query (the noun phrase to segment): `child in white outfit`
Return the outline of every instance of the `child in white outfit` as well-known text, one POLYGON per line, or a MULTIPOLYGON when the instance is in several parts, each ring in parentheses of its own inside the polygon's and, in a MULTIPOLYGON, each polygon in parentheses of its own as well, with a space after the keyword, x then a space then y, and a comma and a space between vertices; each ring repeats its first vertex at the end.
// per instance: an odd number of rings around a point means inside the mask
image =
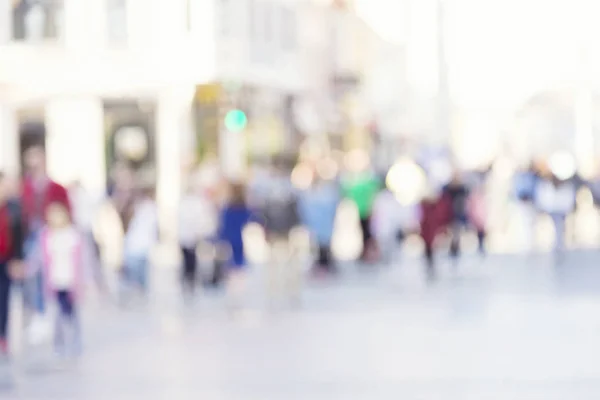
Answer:
POLYGON ((81 293, 82 282, 83 246, 83 239, 81 235, 71 222, 68 211, 62 204, 54 203, 47 209, 47 225, 43 230, 41 236, 41 248, 43 274, 47 297, 50 301, 55 300, 58 306, 58 311, 55 323, 55 344, 58 354, 78 355, 81 350, 81 335, 78 314, 77 302, 81 293))

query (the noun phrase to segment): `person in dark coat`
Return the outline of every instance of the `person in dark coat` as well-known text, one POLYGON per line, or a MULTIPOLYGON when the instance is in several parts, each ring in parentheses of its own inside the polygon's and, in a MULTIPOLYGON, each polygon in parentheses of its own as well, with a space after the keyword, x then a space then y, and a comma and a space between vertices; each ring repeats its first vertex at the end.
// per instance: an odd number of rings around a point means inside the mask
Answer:
POLYGON ((454 259, 455 263, 460 255, 461 250, 460 245, 461 235, 463 231, 468 225, 468 219, 467 206, 470 193, 469 188, 463 180, 459 172, 455 172, 450 183, 443 188, 443 193, 442 197, 449 200, 451 203, 451 219, 450 232, 451 236, 450 251, 450 256, 454 259))
POLYGON ((21 265, 24 257, 23 247, 24 237, 24 233, 20 207, 18 201, 11 198, 7 182, 7 178, 0 171, 0 357, 8 355, 8 327, 10 304, 10 288, 13 275, 18 275, 23 269, 21 265))
POLYGON ((438 196, 430 192, 422 201, 420 207, 421 214, 420 223, 420 232, 424 245, 424 255, 428 277, 432 278, 435 272, 435 241, 437 237, 448 225, 452 218, 452 205, 450 197, 446 195, 438 196))

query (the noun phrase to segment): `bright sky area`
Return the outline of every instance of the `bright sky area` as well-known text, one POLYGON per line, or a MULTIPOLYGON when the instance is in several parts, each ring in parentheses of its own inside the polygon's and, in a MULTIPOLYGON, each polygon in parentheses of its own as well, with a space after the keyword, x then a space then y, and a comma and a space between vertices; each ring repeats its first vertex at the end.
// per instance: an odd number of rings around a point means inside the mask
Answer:
MULTIPOLYGON (((585 26, 594 26, 592 18, 600 12, 600 2, 577 0, 445 0, 447 56, 454 99, 466 105, 481 102, 482 97, 490 97, 488 93, 494 93, 490 106, 495 107, 522 99, 542 86, 558 86, 571 82, 577 74, 580 59, 582 36, 591 41, 594 36, 591 31, 585 32, 585 26)), ((409 71, 411 81, 422 90, 430 93, 435 91, 437 66, 436 45, 436 0, 356 0, 356 6, 360 14, 374 29, 378 34, 388 41, 401 42, 408 37, 410 62, 409 71)))

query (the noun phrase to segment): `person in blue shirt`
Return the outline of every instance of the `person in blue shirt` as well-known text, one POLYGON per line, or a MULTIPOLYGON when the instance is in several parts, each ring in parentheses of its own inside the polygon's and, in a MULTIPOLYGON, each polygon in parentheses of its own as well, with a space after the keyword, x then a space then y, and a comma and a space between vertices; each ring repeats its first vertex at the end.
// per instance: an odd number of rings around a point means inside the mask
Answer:
POLYGON ((315 272, 335 273, 336 271, 331 252, 331 244, 334 231, 336 214, 340 201, 340 192, 333 181, 323 179, 319 179, 314 183, 312 187, 302 194, 300 198, 300 209, 301 219, 303 223, 308 229, 311 235, 318 245, 319 251, 319 255, 315 272))
POLYGON ((222 244, 226 245, 229 251, 227 281, 227 293, 235 308, 239 307, 239 300, 244 291, 247 262, 245 255, 243 236, 244 228, 251 222, 256 220, 253 213, 246 203, 246 195, 244 186, 240 184, 232 184, 230 188, 229 200, 222 210, 220 216, 218 239, 222 244))

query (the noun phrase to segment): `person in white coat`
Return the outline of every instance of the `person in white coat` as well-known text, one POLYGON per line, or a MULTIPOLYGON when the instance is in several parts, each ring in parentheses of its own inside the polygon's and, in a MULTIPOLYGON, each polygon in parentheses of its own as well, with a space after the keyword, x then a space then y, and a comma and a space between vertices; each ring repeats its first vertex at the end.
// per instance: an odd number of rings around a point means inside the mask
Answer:
POLYGON ((561 181, 554 177, 550 179, 542 180, 538 185, 536 198, 538 207, 549 215, 552 219, 555 231, 555 241, 554 248, 555 252, 560 253, 564 250, 565 244, 566 218, 575 208, 576 190, 574 183, 571 181, 561 181))
POLYGON ((148 287, 149 263, 149 257, 151 252, 158 242, 159 231, 157 206, 154 200, 154 190, 146 187, 142 189, 135 202, 132 218, 125 234, 124 245, 124 279, 127 284, 137 287, 144 295, 147 291, 148 287))
POLYGON ((373 207, 373 214, 371 220, 372 230, 376 239, 380 253, 381 261, 388 265, 397 260, 397 251, 406 237, 412 233, 418 231, 419 221, 419 212, 417 204, 404 204, 399 201, 397 196, 389 189, 385 188, 376 197, 373 207))
POLYGON ((218 218, 216 205, 212 203, 209 197, 205 192, 190 185, 186 193, 182 198, 179 207, 179 213, 178 230, 179 242, 183 260, 182 281, 184 290, 189 293, 193 293, 196 286, 197 272, 197 249, 201 242, 210 240, 216 235, 218 226, 218 218))
POLYGON ((82 185, 79 181, 75 181, 69 188, 68 193, 72 209, 74 225, 80 233, 82 237, 86 264, 89 263, 97 285, 100 290, 106 290, 106 284, 102 267, 100 248, 94 232, 94 226, 100 207, 101 202, 96 200, 82 185))

